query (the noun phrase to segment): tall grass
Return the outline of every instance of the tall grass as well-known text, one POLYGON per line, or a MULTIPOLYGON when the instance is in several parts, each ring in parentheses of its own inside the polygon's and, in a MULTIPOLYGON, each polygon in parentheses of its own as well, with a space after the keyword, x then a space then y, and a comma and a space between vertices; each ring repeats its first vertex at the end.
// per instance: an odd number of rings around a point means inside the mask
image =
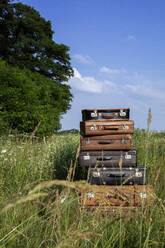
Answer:
POLYGON ((136 248, 161 247, 165 247, 165 201, 164 197, 165 181, 165 134, 146 131, 144 130, 136 130, 133 139, 133 147, 137 149, 138 153, 138 164, 146 164, 149 168, 149 184, 154 185, 155 193, 155 200, 151 206, 146 208, 143 212, 138 209, 136 214, 126 218, 122 214, 118 215, 106 215, 102 216, 99 212, 85 212, 81 210, 78 205, 78 188, 82 186, 77 181, 85 178, 85 174, 76 165, 76 155, 79 144, 79 134, 54 135, 50 138, 31 142, 27 139, 15 136, 11 137, 0 137, 0 241, 0 248, 39 247, 59 248, 70 247, 90 248, 97 247, 108 247, 113 248, 120 247, 136 248), (63 181, 60 183, 57 179, 63 180, 67 179, 69 183, 63 181), (74 176, 76 183, 72 182, 74 176), (69 187, 65 187, 61 185, 69 185, 69 187))

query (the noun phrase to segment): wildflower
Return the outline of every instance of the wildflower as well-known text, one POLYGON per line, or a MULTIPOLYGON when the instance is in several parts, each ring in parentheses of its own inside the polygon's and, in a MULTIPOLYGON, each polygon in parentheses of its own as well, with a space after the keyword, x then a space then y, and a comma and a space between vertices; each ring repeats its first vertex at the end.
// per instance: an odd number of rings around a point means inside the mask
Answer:
POLYGON ((8 150, 4 149, 0 152, 2 153, 6 153, 7 151, 8 150))

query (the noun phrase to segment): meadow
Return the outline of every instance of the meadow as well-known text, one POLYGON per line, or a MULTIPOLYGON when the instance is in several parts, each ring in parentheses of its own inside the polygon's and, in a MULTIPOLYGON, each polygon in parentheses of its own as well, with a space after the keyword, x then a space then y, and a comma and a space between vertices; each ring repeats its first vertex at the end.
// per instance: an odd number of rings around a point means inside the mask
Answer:
POLYGON ((153 132, 137 129, 133 137, 133 147, 137 149, 138 155, 138 164, 143 165, 147 165, 149 169, 149 176, 148 183, 154 185, 154 200, 151 206, 149 206, 143 211, 137 210, 137 213, 131 218, 125 218, 122 214, 118 216, 112 215, 107 215, 103 216, 96 212, 85 212, 80 210, 78 204, 78 195, 76 191, 76 186, 80 180, 85 180, 86 176, 84 171, 77 166, 77 160, 80 138, 79 134, 55 134, 51 137, 42 139, 36 138, 31 139, 27 136, 11 135, 0 136, 0 248, 19 248, 23 247, 32 248, 69 248, 67 247, 82 248, 104 248, 134 248, 165 247, 165 133, 153 132), (74 186, 75 190, 65 187, 68 183, 74 186), (65 200, 65 194, 69 196, 65 200))

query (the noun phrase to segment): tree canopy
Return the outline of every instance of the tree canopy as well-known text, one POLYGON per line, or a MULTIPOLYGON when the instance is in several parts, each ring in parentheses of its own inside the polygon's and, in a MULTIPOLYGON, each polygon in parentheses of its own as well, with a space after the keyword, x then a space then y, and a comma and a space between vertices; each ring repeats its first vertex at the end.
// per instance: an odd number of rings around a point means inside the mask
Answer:
POLYGON ((47 79, 43 76, 38 73, 33 73, 27 69, 22 70, 16 67, 14 67, 1 60, 0 61, 0 111, 3 122, 1 122, 1 130, 5 124, 5 129, 9 128, 18 130, 20 132, 25 132, 29 133, 32 132, 39 121, 42 121, 41 125, 38 131, 38 135, 48 135, 52 134, 54 130, 58 130, 60 127, 60 115, 65 112, 69 105, 72 95, 68 93, 68 86, 64 84, 58 85, 53 80, 47 79))
POLYGON ((69 47, 63 44, 57 44, 53 39, 53 32, 51 28, 51 22, 46 20, 40 16, 40 13, 30 6, 19 3, 15 3, 11 0, 0 0, 0 58, 0 112, 1 116, 0 119, 1 125, 5 122, 9 127, 22 132, 31 132, 34 128, 38 121, 42 120, 42 124, 40 128, 40 133, 45 135, 60 128, 60 118, 62 114, 66 113, 70 107, 70 103, 72 99, 72 95, 70 92, 70 88, 67 84, 63 84, 73 75, 73 70, 70 63, 69 47))

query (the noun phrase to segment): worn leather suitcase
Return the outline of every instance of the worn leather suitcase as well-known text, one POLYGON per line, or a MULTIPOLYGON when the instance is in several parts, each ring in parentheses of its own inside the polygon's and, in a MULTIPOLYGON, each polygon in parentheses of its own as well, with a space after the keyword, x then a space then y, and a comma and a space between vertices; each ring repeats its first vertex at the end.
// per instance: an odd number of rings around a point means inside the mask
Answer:
POLYGON ((90 120, 103 120, 108 119, 119 120, 123 119, 124 120, 129 120, 129 116, 130 110, 129 108, 121 108, 119 109, 86 109, 82 110, 82 117, 83 121, 90 120))
POLYGON ((96 120, 94 121, 88 121, 80 122, 80 134, 84 136, 93 135, 98 135, 117 134, 130 134, 134 133, 134 121, 130 120, 129 121, 125 121, 117 120, 119 121, 113 120, 96 120))
POLYGON ((111 210, 111 207, 129 207, 133 206, 138 207, 144 206, 147 204, 152 204, 153 198, 153 186, 151 185, 147 185, 119 186, 97 186, 91 185, 91 188, 86 189, 82 189, 81 192, 81 196, 79 202, 82 208, 83 207, 89 207, 93 208, 98 207, 108 207, 107 211, 108 210, 111 210))
POLYGON ((113 151, 109 150, 111 151, 80 151, 79 158, 79 165, 82 167, 93 167, 97 168, 102 167, 126 167, 136 167, 137 163, 137 159, 136 150, 124 151, 113 151))
POLYGON ((147 184, 147 181, 148 171, 147 167, 138 165, 138 166, 134 168, 130 167, 124 168, 90 168, 89 171, 89 182, 90 184, 103 185, 122 185, 120 184, 127 185, 135 184, 139 185, 143 185, 147 184))
POLYGON ((95 151, 98 150, 131 150, 131 138, 130 134, 127 134, 123 135, 113 135, 93 136, 85 137, 81 136, 80 139, 80 148, 82 151, 95 150, 95 151))

